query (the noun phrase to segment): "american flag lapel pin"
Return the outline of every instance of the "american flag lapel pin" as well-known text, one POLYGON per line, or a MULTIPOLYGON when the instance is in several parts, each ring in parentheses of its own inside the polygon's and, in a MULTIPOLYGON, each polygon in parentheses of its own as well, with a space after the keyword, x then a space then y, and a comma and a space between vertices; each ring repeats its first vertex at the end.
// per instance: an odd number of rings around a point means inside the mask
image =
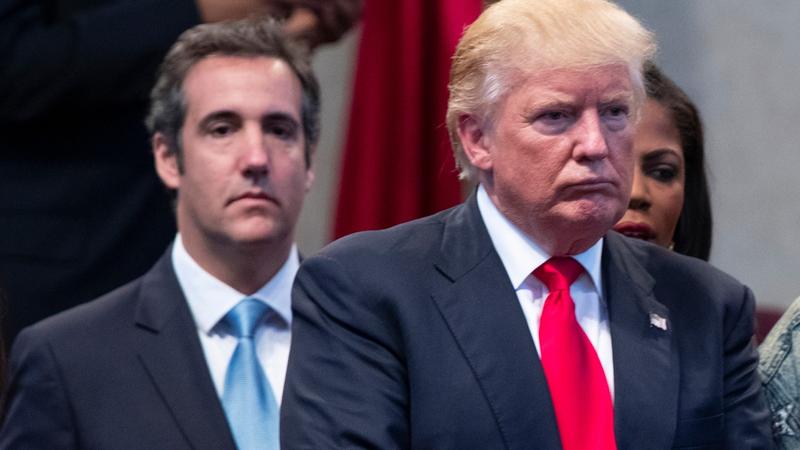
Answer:
POLYGON ((656 313, 650 313, 649 318, 650 326, 661 329, 661 330, 666 331, 667 329, 667 319, 656 313))

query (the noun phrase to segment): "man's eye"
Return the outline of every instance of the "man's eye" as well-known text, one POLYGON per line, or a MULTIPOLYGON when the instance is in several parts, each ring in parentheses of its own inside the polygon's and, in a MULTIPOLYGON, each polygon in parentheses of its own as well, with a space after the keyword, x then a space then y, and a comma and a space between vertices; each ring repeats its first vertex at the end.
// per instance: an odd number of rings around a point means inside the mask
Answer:
POLYGON ((555 110, 544 111, 533 116, 532 124, 536 130, 541 133, 552 135, 564 132, 574 121, 574 114, 568 111, 553 109, 555 110))
POLYGON ((274 123, 266 126, 264 131, 280 139, 287 140, 293 139, 297 133, 297 127, 291 124, 285 123, 274 123))
POLYGON ((625 105, 611 105, 604 110, 602 114, 607 120, 618 121, 627 121, 629 114, 629 108, 625 105))
POLYGON ((229 124, 216 124, 211 126, 209 130, 209 134, 215 137, 225 137, 229 135, 234 131, 233 127, 229 124))
POLYGON ((269 130, 269 132, 279 137, 284 137, 288 136, 290 132, 286 127, 282 126, 272 126, 269 130))
POLYGON ((567 116, 564 112, 560 111, 550 111, 545 113, 540 117, 543 119, 549 121, 558 121, 563 120, 567 118, 567 116))
POLYGON ((628 114, 628 110, 626 107, 618 106, 612 106, 607 111, 608 115, 613 116, 611 117, 627 116, 628 114))
POLYGON ((610 105, 602 111, 602 119, 608 126, 609 130, 616 131, 620 131, 625 129, 629 121, 629 108, 625 105, 610 105))

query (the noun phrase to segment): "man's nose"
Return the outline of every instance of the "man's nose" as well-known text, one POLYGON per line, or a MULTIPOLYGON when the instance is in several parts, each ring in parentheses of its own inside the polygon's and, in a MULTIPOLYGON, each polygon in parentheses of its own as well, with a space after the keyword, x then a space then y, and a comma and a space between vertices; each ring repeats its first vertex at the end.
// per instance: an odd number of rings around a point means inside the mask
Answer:
POLYGON ((599 160, 607 157, 609 151, 604 127, 598 112, 592 111, 583 114, 576 128, 577 138, 575 149, 575 159, 580 160, 599 160))
POLYGON ((270 162, 269 151, 265 137, 260 129, 254 130, 249 130, 246 134, 241 162, 242 172, 246 177, 257 178, 268 175, 270 162))
POLYGON ((640 169, 636 168, 634 171, 631 194, 628 209, 643 211, 647 211, 651 206, 651 200, 647 184, 644 175, 640 169))

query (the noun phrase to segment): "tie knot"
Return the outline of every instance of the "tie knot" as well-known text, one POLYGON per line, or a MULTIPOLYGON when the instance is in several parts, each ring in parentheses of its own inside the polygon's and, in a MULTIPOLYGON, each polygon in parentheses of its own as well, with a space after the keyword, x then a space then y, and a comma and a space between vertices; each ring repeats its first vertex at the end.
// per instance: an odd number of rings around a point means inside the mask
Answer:
POLYGON ((240 302, 225 315, 224 319, 231 328, 234 335, 238 338, 252 338, 256 327, 259 321, 269 309, 268 305, 254 298, 246 298, 240 302))
POLYGON ((553 257, 534 270, 533 274, 548 287, 549 292, 560 290, 569 290, 570 285, 579 277, 583 270, 582 266, 574 259, 570 257, 553 257))

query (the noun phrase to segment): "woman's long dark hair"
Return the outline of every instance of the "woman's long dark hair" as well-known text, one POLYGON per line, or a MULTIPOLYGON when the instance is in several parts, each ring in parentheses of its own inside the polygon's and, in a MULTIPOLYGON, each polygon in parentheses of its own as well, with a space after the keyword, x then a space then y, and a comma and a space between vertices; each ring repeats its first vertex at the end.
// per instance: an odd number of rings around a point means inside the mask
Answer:
POLYGON ((685 164, 685 182, 683 207, 673 237, 674 251, 705 260, 709 259, 712 240, 712 213, 705 166, 703 128, 700 116, 696 107, 683 90, 665 75, 660 70, 654 63, 646 63, 644 73, 645 85, 648 98, 656 101, 668 111, 679 133, 685 164))

